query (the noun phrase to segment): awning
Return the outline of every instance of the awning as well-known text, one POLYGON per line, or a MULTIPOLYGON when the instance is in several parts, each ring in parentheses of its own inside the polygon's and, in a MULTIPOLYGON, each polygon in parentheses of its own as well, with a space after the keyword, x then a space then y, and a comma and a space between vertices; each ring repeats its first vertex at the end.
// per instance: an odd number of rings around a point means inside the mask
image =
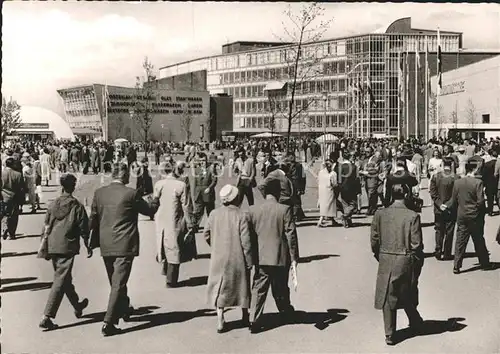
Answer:
POLYGON ((17 135, 28 134, 34 135, 38 134, 43 135, 49 135, 53 134, 53 131, 49 130, 41 130, 23 129, 17 129, 12 132, 13 135, 17 135))
POLYGON ((276 81, 268 83, 265 87, 264 90, 265 91, 282 90, 283 90, 284 86, 285 88, 286 82, 283 82, 276 81))
POLYGON ((87 128, 73 128, 72 130, 73 134, 78 135, 100 135, 101 133, 91 129, 87 128))

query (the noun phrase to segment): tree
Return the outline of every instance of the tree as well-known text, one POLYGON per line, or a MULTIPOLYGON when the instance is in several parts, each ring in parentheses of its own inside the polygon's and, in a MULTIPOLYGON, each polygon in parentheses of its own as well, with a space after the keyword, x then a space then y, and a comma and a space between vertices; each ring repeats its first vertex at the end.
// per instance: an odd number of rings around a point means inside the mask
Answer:
POLYGON ((442 127, 445 122, 446 124, 446 117, 443 110, 443 106, 439 104, 439 116, 440 118, 438 122, 437 115, 437 97, 435 93, 431 93, 431 95, 429 98, 429 107, 428 105, 429 113, 428 111, 429 117, 429 123, 437 125, 436 126, 436 128, 437 136, 441 136, 441 135, 444 130, 442 127))
POLYGON ((1 121, 1 135, 2 141, 14 130, 18 129, 21 125, 20 108, 21 108, 17 101, 13 100, 11 96, 8 102, 3 96, 2 98, 1 121))
POLYGON ((181 124, 181 128, 185 134, 186 140, 187 141, 191 141, 192 131, 193 116, 186 110, 184 110, 183 115, 182 113, 180 124, 181 124))
POLYGON ((456 129, 458 128, 458 112, 456 107, 451 113, 450 118, 451 123, 453 124, 453 128, 456 129))
POLYGON ((466 120, 471 130, 474 129, 475 123, 476 123, 477 111, 472 99, 469 98, 467 105, 465 110, 466 120))
POLYGON ((136 80, 134 103, 134 111, 133 118, 138 124, 142 131, 147 151, 149 133, 154 117, 154 109, 153 104, 156 100, 153 83, 156 79, 154 72, 154 67, 146 55, 142 66, 144 70, 145 76, 141 77, 137 75, 136 80))
POLYGON ((286 38, 281 40, 286 43, 292 43, 292 45, 283 49, 280 53, 281 60, 285 62, 285 74, 287 78, 287 98, 281 102, 285 105, 284 113, 287 126, 286 147, 289 148, 292 125, 302 122, 308 110, 313 103, 322 100, 317 97, 310 97, 309 93, 321 92, 324 88, 315 79, 323 75, 321 61, 328 53, 323 52, 324 46, 317 43, 329 27, 331 20, 325 21, 320 20, 324 15, 324 9, 316 3, 312 3, 303 6, 298 13, 293 13, 290 4, 284 14, 288 23, 282 22, 286 38), (298 100, 298 95, 307 95, 298 100))
POLYGON ((210 141, 211 143, 213 135, 212 133, 215 128, 215 115, 212 113, 211 113, 205 118, 204 123, 204 131, 205 137, 209 143, 210 141))

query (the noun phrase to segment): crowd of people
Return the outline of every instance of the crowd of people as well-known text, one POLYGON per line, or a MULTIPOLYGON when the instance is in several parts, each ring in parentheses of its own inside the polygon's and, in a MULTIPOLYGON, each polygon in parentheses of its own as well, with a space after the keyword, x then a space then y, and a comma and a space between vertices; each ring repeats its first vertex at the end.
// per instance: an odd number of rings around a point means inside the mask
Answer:
MULTIPOLYGON (((149 143, 146 149, 154 156, 156 168, 161 169, 162 177, 153 184, 147 154, 137 162, 137 152, 145 147, 133 144, 121 151, 111 144, 70 142, 19 143, 4 151, 2 177, 2 237, 14 239, 18 216, 27 196, 33 212, 39 207, 39 193, 51 178, 54 170, 61 172, 60 181, 63 193, 48 208, 45 219, 44 235, 55 272, 55 278, 40 327, 46 330, 57 328, 52 321, 65 293, 79 318, 88 304, 88 299, 80 300, 72 284, 71 271, 82 237, 89 257, 99 246, 111 288, 102 334, 106 336, 121 332, 116 326, 120 318, 126 320, 134 313, 127 295, 127 284, 134 258, 139 255, 138 213, 146 215, 156 222, 157 257, 168 288, 177 287, 180 265, 197 257, 195 234, 199 231, 203 214, 208 215, 202 234, 212 250, 207 289, 208 301, 217 311, 217 332, 225 332, 224 307, 242 307, 242 320, 256 333, 263 327, 261 316, 269 286, 280 312, 286 320, 293 318, 294 309, 290 302, 289 271, 296 269, 299 256, 296 224, 305 218, 301 199, 306 190, 306 172, 321 155, 321 147, 313 140, 294 140, 288 153, 283 138, 277 141, 241 139, 226 147, 217 142, 210 144, 149 143), (93 173, 110 172, 113 182, 96 190, 89 215, 73 194, 78 180, 73 173, 88 173, 90 168, 93 173), (215 208, 219 170, 228 168, 238 176, 234 185, 226 185, 219 191, 220 207, 215 208), (215 149, 222 146, 232 149, 233 156, 216 155, 215 149), (255 206, 254 187, 262 194, 265 201, 255 206), (137 177, 136 188, 127 187, 132 171, 137 177), (250 207, 247 213, 240 208, 245 197, 250 207), (253 284, 250 278, 250 269, 254 269, 253 284)), ((424 143, 417 140, 400 141, 388 139, 341 139, 329 148, 317 175, 319 218, 317 226, 323 228, 329 218, 332 226, 340 226, 336 219, 340 211, 344 228, 352 227, 352 216, 361 210, 361 196, 363 188, 368 200, 366 215, 372 216, 371 247, 379 266, 374 307, 383 310, 387 345, 395 344, 396 310, 404 307, 413 329, 419 330, 423 322, 418 310, 418 279, 424 258, 420 217, 423 201, 419 196, 421 188, 429 188, 435 215, 435 258, 441 261, 454 259, 453 273, 460 274, 468 239, 472 238, 481 269, 493 270, 484 238, 484 223, 486 214, 493 216, 493 204, 500 199, 500 160, 498 156, 500 140, 466 141, 434 140, 424 143), (452 250, 455 225, 457 229, 454 256, 452 250), (429 182, 423 187, 425 176, 429 182)))

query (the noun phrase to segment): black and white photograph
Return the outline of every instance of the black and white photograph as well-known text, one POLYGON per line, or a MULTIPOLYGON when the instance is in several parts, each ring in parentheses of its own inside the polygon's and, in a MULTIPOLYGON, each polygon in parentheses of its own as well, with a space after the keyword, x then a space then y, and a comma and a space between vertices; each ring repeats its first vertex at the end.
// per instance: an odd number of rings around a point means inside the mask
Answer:
POLYGON ((490 3, 66 1, 18 1, 2 3, 2 68, 0 236, 0 341, 3 353, 130 353, 234 353, 243 354, 312 353, 454 353, 500 354, 500 4, 490 3))

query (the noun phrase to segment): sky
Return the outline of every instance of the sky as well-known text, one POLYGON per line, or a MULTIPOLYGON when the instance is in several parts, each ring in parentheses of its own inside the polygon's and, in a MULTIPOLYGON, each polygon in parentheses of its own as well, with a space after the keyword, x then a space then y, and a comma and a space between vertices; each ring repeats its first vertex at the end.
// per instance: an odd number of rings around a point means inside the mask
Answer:
MULTIPOLYGON (((275 41, 284 35, 283 24, 288 3, 185 2, 39 2, 11 1, 2 3, 2 96, 11 96, 21 104, 43 107, 63 115, 62 105, 55 89, 91 83, 105 83, 117 85, 133 86, 137 75, 142 75, 141 61, 147 56, 157 69, 177 62, 220 53, 223 44, 240 40, 275 41)), ((324 20, 332 21, 323 38, 331 38, 368 33, 385 26, 402 17, 412 17, 412 27, 417 28, 446 30, 463 32, 464 47, 476 49, 500 49, 500 4, 473 4, 351 3, 322 3, 325 10, 324 20)), ((301 3, 292 3, 293 9, 300 9, 301 3)))

